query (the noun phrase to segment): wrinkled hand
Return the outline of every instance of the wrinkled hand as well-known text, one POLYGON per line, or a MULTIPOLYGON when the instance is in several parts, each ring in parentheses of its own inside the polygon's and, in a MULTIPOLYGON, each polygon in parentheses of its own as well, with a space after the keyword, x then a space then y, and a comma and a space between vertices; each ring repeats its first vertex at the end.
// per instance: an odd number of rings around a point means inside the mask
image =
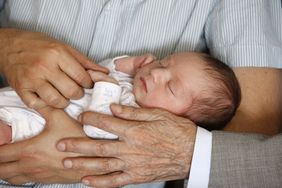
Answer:
POLYGON ((119 136, 119 140, 95 140, 75 138, 61 140, 57 146, 59 150, 64 151, 80 153, 86 155, 92 156, 92 158, 85 158, 81 157, 75 158, 65 158, 64 163, 65 167, 70 169, 84 171, 99 172, 107 174, 98 176, 93 175, 85 176, 81 182, 96 187, 116 187, 129 184, 157 181, 180 179, 187 177, 189 172, 194 146, 196 131, 196 126, 189 120, 158 109, 141 109, 116 105, 112 105, 111 108, 113 113, 116 117, 109 116, 92 112, 86 112, 82 114, 81 119, 83 124, 89 124, 117 135, 119 136))
POLYGON ((68 183, 79 182, 82 177, 91 173, 86 171, 75 171, 66 169, 63 167, 62 160, 67 157, 76 156, 79 154, 58 152, 56 148, 56 144, 58 140, 67 137, 86 137, 83 132, 81 126, 78 122, 68 117, 68 116, 63 110, 57 109, 51 109, 45 108, 40 111, 44 114, 44 118, 47 119, 47 124, 43 132, 39 135, 33 138, 24 141, 6 145, 0 147, 0 179, 6 180, 12 184, 22 184, 28 182, 53 183, 68 183))
POLYGON ((68 99, 77 99, 83 96, 83 91, 82 87, 89 88, 94 84, 85 69, 89 69, 107 72, 107 70, 90 61, 90 60, 72 47, 61 42, 50 38, 41 33, 23 31, 12 29, 1 29, 0 35, 1 43, 1 47, 0 54, 1 58, 0 63, 0 72, 2 71, 6 77, 11 87, 13 87, 25 103, 31 108, 38 109, 48 105, 59 108, 67 107, 68 99))

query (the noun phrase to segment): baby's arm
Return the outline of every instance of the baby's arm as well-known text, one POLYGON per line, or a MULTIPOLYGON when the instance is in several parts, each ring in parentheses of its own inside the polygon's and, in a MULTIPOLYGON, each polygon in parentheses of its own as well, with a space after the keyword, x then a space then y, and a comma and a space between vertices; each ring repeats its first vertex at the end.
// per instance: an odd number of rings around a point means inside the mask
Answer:
MULTIPOLYGON (((113 78, 113 77, 101 72, 93 71, 88 71, 92 80, 93 80, 95 84, 93 88, 91 99, 88 106, 85 110, 88 111, 93 111, 105 114, 111 115, 110 104, 113 103, 119 103, 120 98, 121 94, 121 88, 119 85, 117 80, 113 78)), ((119 138, 117 136, 100 129, 97 128, 90 125, 84 125, 83 128, 86 135, 93 138, 108 139, 115 139, 119 138)))
POLYGON ((0 146, 6 144, 11 143, 12 137, 12 131, 11 127, 4 122, 0 120, 0 146))

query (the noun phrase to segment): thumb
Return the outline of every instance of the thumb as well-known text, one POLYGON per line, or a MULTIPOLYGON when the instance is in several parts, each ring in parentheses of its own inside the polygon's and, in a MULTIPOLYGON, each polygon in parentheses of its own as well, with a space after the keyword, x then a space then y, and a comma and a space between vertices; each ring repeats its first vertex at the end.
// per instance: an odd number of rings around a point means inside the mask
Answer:
POLYGON ((165 111, 160 109, 138 108, 129 106, 125 106, 117 104, 111 104, 110 108, 114 116, 124 119, 128 120, 143 121, 149 121, 164 120, 164 115, 168 113, 168 112, 165 111))

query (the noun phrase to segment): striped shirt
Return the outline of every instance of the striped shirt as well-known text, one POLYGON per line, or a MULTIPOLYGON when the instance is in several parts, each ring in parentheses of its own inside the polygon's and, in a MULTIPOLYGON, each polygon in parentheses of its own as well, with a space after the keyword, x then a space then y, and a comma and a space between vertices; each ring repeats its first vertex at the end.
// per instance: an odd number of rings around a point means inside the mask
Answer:
POLYGON ((43 32, 57 39, 62 40, 76 48, 92 59, 99 61, 108 58, 112 58, 123 54, 138 55, 150 52, 161 58, 177 51, 205 51, 233 67, 244 66, 251 66, 282 67, 281 59, 282 21, 281 0, 235 0, 227 0, 223 1, 215 0, 101 0, 7 0, 2 8, 1 23, 2 27, 11 27, 43 32))
MULTIPOLYGON (((1 27, 10 27, 33 31, 43 32, 55 38, 66 42, 97 62, 107 58, 112 58, 123 54, 132 55, 138 55, 148 52, 155 54, 158 58, 162 58, 172 53, 182 51, 199 51, 208 52, 213 56, 233 67, 253 66, 264 67, 275 67, 282 68, 282 9, 281 0, 207 0, 5 0, 0 0, 1 9, 0 16, 1 27)), ((45 187, 60 187, 64 185, 45 185, 45 187)), ((74 185, 65 185, 71 187, 83 186, 80 184, 74 185)), ((34 187, 43 187, 38 184, 34 187)))

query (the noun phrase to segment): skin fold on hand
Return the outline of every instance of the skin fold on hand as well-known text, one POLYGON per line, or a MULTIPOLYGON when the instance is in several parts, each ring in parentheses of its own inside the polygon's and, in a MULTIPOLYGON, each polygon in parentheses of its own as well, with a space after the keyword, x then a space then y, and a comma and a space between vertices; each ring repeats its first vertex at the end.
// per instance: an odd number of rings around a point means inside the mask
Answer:
POLYGON ((24 31, 13 29, 1 29, 0 32, 0 73, 4 74, 10 86, 14 88, 25 104, 31 108, 38 109, 47 105, 59 108, 67 107, 69 99, 78 99, 83 96, 83 88, 88 88, 92 87, 93 83, 86 69, 101 71, 107 73, 108 70, 98 65, 91 61, 85 56, 70 46, 54 39, 52 39, 41 33, 24 31))
POLYGON ((0 147, 0 178, 12 184, 22 184, 28 182, 53 183, 70 183, 79 182, 83 176, 94 173, 89 171, 77 171, 66 169, 63 166, 62 160, 67 157, 82 156, 79 154, 58 152, 56 148, 56 144, 61 138, 72 137, 87 138, 78 122, 68 116, 63 110, 46 107, 40 110, 47 122, 46 126, 43 132, 39 135, 30 139, 12 144, 8 144, 0 147))

